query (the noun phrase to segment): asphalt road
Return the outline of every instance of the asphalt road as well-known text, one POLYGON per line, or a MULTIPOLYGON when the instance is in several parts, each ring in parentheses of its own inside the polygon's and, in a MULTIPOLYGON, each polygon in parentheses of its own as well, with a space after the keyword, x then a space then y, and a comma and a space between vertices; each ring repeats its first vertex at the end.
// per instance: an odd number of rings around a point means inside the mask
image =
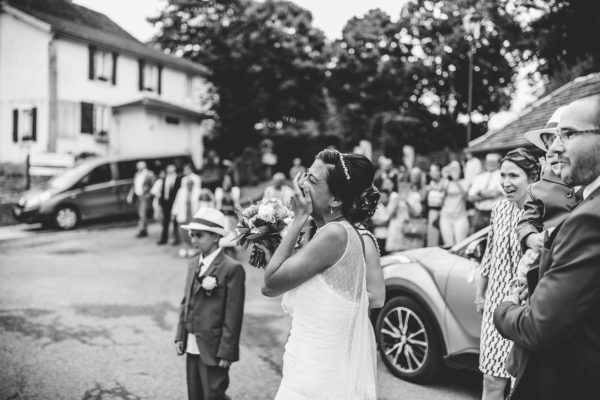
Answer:
MULTIPOLYGON (((134 239, 135 229, 131 222, 111 222, 88 225, 78 230, 67 232, 46 231, 18 226, 0 229, 0 399, 76 399, 89 400, 112 399, 186 399, 184 359, 175 355, 173 341, 178 305, 182 296, 186 261, 178 258, 174 246, 155 246, 159 226, 151 226, 149 239, 134 239)), ((274 398, 281 377, 282 355, 290 324, 287 316, 282 313, 278 299, 269 299, 260 294, 261 271, 247 267, 246 307, 241 342, 241 361, 232 365, 229 395, 234 399, 265 400, 274 398)), ((402 381, 390 375, 380 361, 378 382, 381 400, 404 399, 478 399, 481 391, 480 377, 473 372, 447 370, 434 385, 421 386, 402 381)))

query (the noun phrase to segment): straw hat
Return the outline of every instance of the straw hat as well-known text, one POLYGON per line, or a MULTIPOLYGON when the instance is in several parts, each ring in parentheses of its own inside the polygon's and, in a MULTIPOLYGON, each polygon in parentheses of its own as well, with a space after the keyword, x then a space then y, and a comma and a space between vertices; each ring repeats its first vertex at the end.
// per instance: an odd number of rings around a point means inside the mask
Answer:
POLYGON ((226 222, 226 218, 223 213, 213 208, 207 207, 201 207, 196 213, 189 223, 181 226, 181 229, 199 231, 205 231, 215 233, 221 236, 225 236, 228 232, 225 228, 226 222))
POLYGON ((557 109, 552 115, 544 127, 544 128, 527 132, 525 134, 525 138, 535 145, 537 147, 545 151, 549 150, 548 149, 541 138, 542 133, 556 133, 556 129, 561 117, 564 110, 567 106, 562 106, 557 109))

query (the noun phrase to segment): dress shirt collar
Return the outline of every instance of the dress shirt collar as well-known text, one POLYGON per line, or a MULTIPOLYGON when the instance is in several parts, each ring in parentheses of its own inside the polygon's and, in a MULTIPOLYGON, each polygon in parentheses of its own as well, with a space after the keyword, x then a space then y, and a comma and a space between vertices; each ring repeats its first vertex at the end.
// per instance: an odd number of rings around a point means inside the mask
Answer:
POLYGON ((597 178, 584 188, 583 193, 583 199, 586 199, 593 192, 600 187, 600 176, 597 177, 597 178))
POLYGON ((211 265, 222 250, 221 248, 218 248, 205 257, 201 256, 199 260, 199 264, 203 264, 207 268, 211 265))

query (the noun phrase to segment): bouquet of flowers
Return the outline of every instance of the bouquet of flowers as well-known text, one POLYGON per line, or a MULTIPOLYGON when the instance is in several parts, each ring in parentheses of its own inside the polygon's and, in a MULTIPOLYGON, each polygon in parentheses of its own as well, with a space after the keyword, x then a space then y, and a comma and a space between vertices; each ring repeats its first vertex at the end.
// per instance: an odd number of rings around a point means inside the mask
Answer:
MULTIPOLYGON (((237 243, 245 248, 250 245, 261 244, 273 252, 281 242, 283 232, 293 218, 293 212, 278 198, 268 198, 256 203, 241 211, 239 218, 237 243)), ((267 265, 264 252, 254 245, 249 262, 251 266, 263 268, 267 265)))

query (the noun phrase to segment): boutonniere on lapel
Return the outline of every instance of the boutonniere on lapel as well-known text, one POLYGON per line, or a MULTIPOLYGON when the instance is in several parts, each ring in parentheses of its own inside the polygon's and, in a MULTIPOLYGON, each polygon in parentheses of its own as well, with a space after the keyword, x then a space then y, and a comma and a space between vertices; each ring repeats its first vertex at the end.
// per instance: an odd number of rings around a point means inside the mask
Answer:
POLYGON ((213 291, 218 287, 218 281, 215 275, 209 275, 208 276, 204 276, 200 278, 200 283, 202 288, 205 292, 207 296, 211 296, 213 291))

